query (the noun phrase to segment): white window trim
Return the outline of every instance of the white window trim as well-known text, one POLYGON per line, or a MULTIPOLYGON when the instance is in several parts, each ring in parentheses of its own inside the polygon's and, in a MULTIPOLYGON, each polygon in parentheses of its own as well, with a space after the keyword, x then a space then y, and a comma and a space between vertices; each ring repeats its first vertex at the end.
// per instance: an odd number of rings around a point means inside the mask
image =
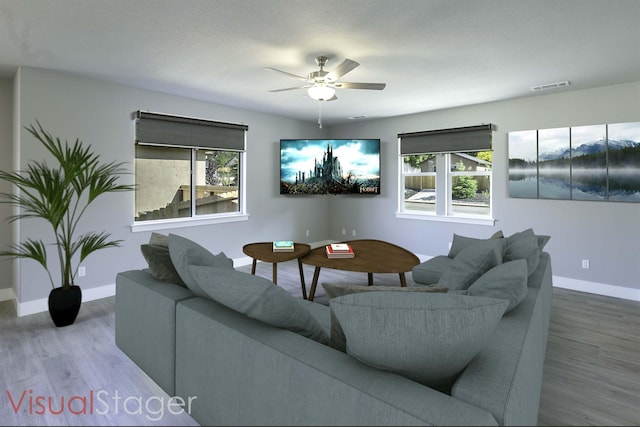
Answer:
MULTIPOLYGON (((456 175, 470 175, 483 176, 487 173, 469 172, 450 172, 450 160, 446 160, 444 165, 437 160, 442 158, 451 159, 448 156, 436 157, 436 171, 446 171, 445 187, 444 191, 436 191, 436 213, 411 211, 406 211, 404 204, 404 176, 417 176, 417 174, 403 174, 403 157, 400 151, 400 139, 398 142, 398 170, 399 174, 398 183, 398 210, 395 214, 396 218, 401 219, 442 222, 472 224, 473 225, 487 225, 491 226, 495 225, 496 220, 493 216, 493 203, 490 204, 490 212, 488 216, 457 215, 452 213, 449 194, 452 184, 452 177, 456 175)), ((491 171, 490 188, 491 202, 493 202, 493 171, 491 171)))
POLYGON ((395 213, 397 219, 405 219, 440 222, 459 223, 475 225, 487 225, 494 226, 496 221, 494 218, 462 216, 440 216, 432 213, 404 212, 399 211, 395 213))
POLYGON ((207 225, 224 223, 245 221, 249 219, 249 215, 245 213, 238 213, 207 215, 200 215, 196 217, 182 218, 159 220, 135 222, 131 227, 131 232, 143 232, 168 229, 207 225))

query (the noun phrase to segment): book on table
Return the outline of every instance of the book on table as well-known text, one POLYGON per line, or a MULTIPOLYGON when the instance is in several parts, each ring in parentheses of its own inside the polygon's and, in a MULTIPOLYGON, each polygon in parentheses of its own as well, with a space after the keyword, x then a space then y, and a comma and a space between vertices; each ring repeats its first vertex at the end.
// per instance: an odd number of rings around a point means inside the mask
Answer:
POLYGON ((353 250, 350 245, 344 244, 339 244, 340 246, 337 247, 337 250, 332 247, 336 244, 325 245, 325 250, 328 258, 352 258, 356 256, 353 250), (346 245, 346 249, 343 245, 346 245))
POLYGON ((329 245, 333 253, 334 252, 352 252, 352 250, 349 244, 345 243, 334 243, 329 245))
POLYGON ((278 241, 274 241, 273 244, 273 251, 276 252, 290 252, 294 251, 294 243, 293 241, 285 240, 282 240, 278 241))

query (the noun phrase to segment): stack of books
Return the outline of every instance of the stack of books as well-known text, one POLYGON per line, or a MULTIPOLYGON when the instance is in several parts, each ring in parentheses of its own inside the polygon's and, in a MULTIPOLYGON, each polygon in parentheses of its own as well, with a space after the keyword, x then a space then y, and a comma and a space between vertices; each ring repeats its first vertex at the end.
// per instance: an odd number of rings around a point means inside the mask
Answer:
POLYGON ((273 252, 293 252, 294 250, 294 243, 295 242, 286 240, 284 241, 274 241, 273 244, 273 252))
POLYGON ((356 257, 351 246, 346 243, 338 243, 334 244, 326 245, 325 250, 328 258, 351 258, 356 257))

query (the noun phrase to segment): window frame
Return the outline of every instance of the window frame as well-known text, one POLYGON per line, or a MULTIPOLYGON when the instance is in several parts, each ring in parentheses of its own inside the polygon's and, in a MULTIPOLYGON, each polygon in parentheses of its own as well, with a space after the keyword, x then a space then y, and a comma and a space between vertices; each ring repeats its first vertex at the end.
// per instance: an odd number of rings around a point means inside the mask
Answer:
MULTIPOLYGON (((190 196, 191 208, 189 217, 170 218, 154 220, 136 221, 135 204, 134 201, 133 223, 131 227, 131 232, 141 232, 186 227, 242 221, 248 220, 246 205, 246 178, 247 164, 246 141, 246 126, 191 118, 182 116, 166 115, 159 113, 148 113, 137 111, 134 115, 134 119, 139 119, 147 114, 152 117, 166 117, 170 120, 183 121, 193 121, 199 123, 212 123, 214 128, 217 125, 227 125, 231 127, 244 128, 242 149, 232 149, 225 147, 204 146, 178 143, 174 144, 146 142, 141 142, 136 137, 136 145, 146 145, 161 148, 180 148, 190 150, 190 196), (196 172, 197 166, 197 150, 210 150, 233 151, 238 152, 238 211, 212 214, 197 214, 196 206, 197 176, 196 172)), ((134 170, 134 181, 137 173, 134 170)))
MULTIPOLYGON (((436 133, 441 143, 441 135, 449 131, 453 132, 460 130, 465 131, 473 128, 459 128, 446 130, 431 131, 409 134, 398 134, 398 200, 396 218, 485 225, 494 225, 493 210, 494 199, 493 194, 493 162, 490 171, 451 171, 452 155, 458 153, 488 151, 493 151, 491 147, 487 148, 468 150, 425 152, 403 152, 402 145, 402 136, 423 135, 428 137, 430 132, 436 133), (455 176, 487 176, 489 180, 489 213, 485 215, 463 214, 453 212, 453 180, 455 176), (405 177, 410 176, 433 176, 435 173, 435 184, 436 200, 435 211, 431 212, 426 211, 408 210, 405 204, 405 177), (411 173, 405 173, 404 164, 404 157, 419 154, 431 154, 435 155, 436 168, 435 172, 411 173)), ((489 129, 493 130, 493 125, 488 125, 489 129)))

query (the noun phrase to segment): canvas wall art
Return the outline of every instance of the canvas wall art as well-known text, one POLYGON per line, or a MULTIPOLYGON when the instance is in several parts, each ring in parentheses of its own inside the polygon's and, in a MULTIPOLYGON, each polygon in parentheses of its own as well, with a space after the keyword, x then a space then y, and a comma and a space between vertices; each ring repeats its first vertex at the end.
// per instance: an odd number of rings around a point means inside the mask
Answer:
POLYGON ((629 202, 640 202, 640 122, 623 123, 533 130, 516 131, 508 133, 509 165, 509 195, 515 198, 529 198, 629 202))

